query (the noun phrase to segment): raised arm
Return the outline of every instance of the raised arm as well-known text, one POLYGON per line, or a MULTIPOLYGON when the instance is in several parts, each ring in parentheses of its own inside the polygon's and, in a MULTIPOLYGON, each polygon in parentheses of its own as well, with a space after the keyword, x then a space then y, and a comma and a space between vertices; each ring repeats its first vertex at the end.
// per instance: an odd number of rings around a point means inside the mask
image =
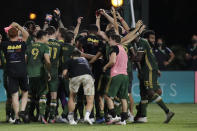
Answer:
POLYGON ((124 29, 128 32, 130 31, 130 28, 126 22, 121 16, 119 12, 117 12, 117 17, 121 23, 124 29))
POLYGON ((61 14, 59 9, 55 9, 54 11, 54 15, 55 19, 58 23, 59 28, 64 28, 64 26, 61 20, 61 14))
POLYGON ((114 8, 113 6, 112 9, 112 13, 114 20, 113 25, 114 23, 114 27, 116 34, 120 35, 119 34, 119 31, 118 26, 119 26, 117 22, 117 18, 115 9, 114 8))
POLYGON ((18 23, 14 22, 9 26, 15 27, 21 31, 23 38, 22 39, 23 41, 27 41, 28 37, 29 37, 29 33, 21 26, 20 26, 18 23))
POLYGON ((123 43, 127 41, 133 37, 140 29, 143 24, 143 23, 140 19, 136 24, 136 28, 132 31, 126 35, 126 36, 121 39, 121 43, 123 43))
POLYGON ((77 20, 77 24, 74 30, 74 39, 77 37, 81 23, 81 21, 83 18, 84 17, 79 17, 77 20))
POLYGON ((129 39, 123 42, 121 42, 121 44, 126 45, 130 43, 131 42, 140 35, 141 35, 141 34, 145 29, 146 26, 144 25, 139 29, 141 30, 136 31, 136 28, 133 33, 132 31, 132 34, 129 34, 129 39))
POLYGON ((100 25, 100 21, 101 15, 99 14, 100 15, 96 15, 96 25, 98 28, 98 32, 102 31, 101 30, 100 25))

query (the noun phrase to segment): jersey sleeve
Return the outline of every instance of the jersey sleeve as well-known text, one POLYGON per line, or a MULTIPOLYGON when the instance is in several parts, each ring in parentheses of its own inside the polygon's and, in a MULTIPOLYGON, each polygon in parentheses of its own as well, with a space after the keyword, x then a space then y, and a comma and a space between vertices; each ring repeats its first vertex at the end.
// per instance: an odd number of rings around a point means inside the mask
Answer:
POLYGON ((118 46, 112 46, 112 48, 110 54, 111 56, 112 53, 116 53, 117 56, 119 52, 119 50, 118 46))
POLYGON ((44 48, 44 54, 50 54, 50 51, 49 46, 45 45, 44 48))

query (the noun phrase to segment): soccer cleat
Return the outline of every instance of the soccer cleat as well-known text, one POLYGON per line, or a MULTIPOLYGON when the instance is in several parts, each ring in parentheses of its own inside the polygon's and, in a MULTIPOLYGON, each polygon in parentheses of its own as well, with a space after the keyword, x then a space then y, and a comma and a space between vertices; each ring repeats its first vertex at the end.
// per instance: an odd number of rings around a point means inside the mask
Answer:
POLYGON ((166 114, 166 121, 165 119, 164 123, 167 123, 165 124, 169 123, 175 114, 174 112, 170 112, 166 114))
POLYGON ((84 123, 85 122, 84 119, 79 119, 78 122, 80 123, 84 123))
POLYGON ((21 111, 20 113, 19 111, 19 117, 22 118, 23 122, 25 123, 29 123, 30 121, 28 115, 26 115, 25 111, 21 111))
POLYGON ((117 122, 121 120, 121 118, 117 116, 114 118, 112 118, 105 124, 109 125, 117 122))
POLYGON ((84 122, 86 122, 90 124, 91 126, 93 124, 92 120, 89 118, 84 118, 84 122))
POLYGON ((93 124, 94 122, 95 124, 95 119, 93 118, 89 118, 93 124))
POLYGON ((125 121, 121 121, 114 123, 117 125, 126 125, 126 121, 124 120, 125 121))
POLYGON ((56 118, 56 122, 59 123, 69 123, 67 119, 62 117, 63 116, 60 116, 56 118))
POLYGON ((77 125, 77 122, 74 121, 74 119, 70 120, 69 119, 69 124, 72 125, 77 125))
POLYGON ((130 123, 134 122, 134 116, 130 115, 128 119, 128 122, 132 122, 130 123))
POLYGON ((14 123, 12 124, 21 124, 21 120, 20 119, 16 119, 14 123))
POLYGON ((135 123, 147 123, 148 122, 147 117, 138 117, 135 121, 135 123))
POLYGON ((11 118, 11 116, 8 121, 9 123, 13 124, 16 120, 11 118))
POLYGON ((96 122, 97 124, 104 123, 105 122, 105 118, 103 117, 104 118, 97 119, 96 122))
POLYGON ((39 121, 40 119, 40 122, 44 124, 48 124, 49 123, 45 120, 44 116, 40 116, 39 121))
POLYGON ((50 119, 49 118, 48 123, 54 124, 56 121, 55 119, 50 119))

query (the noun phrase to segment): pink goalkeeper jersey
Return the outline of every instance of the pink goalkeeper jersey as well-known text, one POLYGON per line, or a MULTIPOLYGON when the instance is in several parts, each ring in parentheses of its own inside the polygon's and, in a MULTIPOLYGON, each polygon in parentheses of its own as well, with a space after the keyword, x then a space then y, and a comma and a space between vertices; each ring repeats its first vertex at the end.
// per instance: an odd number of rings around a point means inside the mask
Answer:
POLYGON ((118 45, 117 45, 119 49, 119 52, 116 58, 116 62, 112 68, 111 69, 111 74, 110 72, 111 76, 112 77, 122 74, 125 75, 127 75, 127 66, 128 58, 127 54, 125 50, 122 46, 118 45))

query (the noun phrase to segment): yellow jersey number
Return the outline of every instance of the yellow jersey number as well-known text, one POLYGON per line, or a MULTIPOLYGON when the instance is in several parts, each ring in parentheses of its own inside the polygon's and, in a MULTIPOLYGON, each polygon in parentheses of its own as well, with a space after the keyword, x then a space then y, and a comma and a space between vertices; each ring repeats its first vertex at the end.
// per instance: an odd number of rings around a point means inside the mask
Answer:
POLYGON ((57 48, 55 48, 49 47, 50 51, 50 56, 52 59, 52 50, 53 52, 53 59, 56 59, 58 49, 57 51, 57 48))
POLYGON ((36 60, 39 53, 39 50, 37 48, 33 48, 31 53, 32 53, 34 61, 35 60, 36 60))

